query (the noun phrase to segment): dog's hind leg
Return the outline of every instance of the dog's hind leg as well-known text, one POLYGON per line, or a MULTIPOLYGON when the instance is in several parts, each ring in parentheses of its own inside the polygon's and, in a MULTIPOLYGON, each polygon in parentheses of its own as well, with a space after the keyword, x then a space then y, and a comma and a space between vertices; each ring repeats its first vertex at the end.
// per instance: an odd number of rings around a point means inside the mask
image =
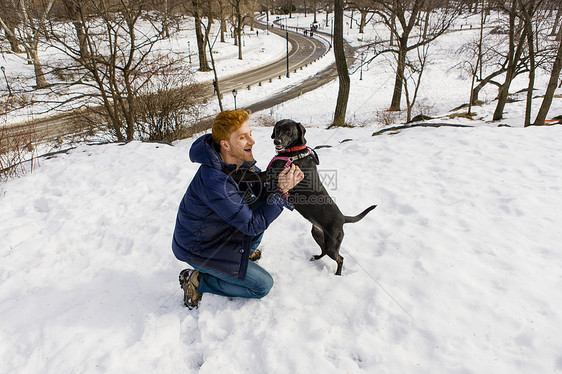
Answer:
POLYGON ((309 260, 313 261, 317 260, 321 258, 326 254, 325 249, 325 244, 324 235, 325 237, 323 230, 319 227, 314 225, 312 226, 312 230, 311 232, 313 237, 316 242, 320 247, 322 251, 320 255, 315 255, 309 260))
POLYGON ((339 253, 340 246, 343 239, 344 234, 342 229, 338 230, 334 230, 330 231, 335 234, 329 234, 325 235, 325 251, 328 256, 337 262, 337 269, 335 275, 340 275, 343 267, 343 261, 344 259, 339 253))

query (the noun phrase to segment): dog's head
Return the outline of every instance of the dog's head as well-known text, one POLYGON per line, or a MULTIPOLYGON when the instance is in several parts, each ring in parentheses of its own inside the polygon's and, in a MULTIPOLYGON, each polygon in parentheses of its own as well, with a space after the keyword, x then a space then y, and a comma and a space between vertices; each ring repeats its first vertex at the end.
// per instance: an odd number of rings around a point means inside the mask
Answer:
POLYGON ((277 151, 281 151, 288 148, 296 146, 304 145, 306 144, 306 140, 304 136, 306 131, 303 125, 292 120, 288 119, 284 119, 279 121, 275 124, 271 138, 274 139, 274 144, 277 151))

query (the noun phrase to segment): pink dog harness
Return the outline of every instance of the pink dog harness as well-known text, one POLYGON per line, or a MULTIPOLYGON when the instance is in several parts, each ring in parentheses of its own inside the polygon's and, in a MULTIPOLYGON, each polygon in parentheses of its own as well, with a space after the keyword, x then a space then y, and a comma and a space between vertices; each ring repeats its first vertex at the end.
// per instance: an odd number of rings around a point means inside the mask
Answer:
POLYGON ((318 165, 318 158, 315 151, 305 145, 301 146, 290 148, 286 150, 279 152, 279 154, 273 157, 268 166, 267 169, 269 169, 274 161, 280 160, 285 161, 284 168, 290 167, 293 162, 297 160, 302 159, 311 155, 314 155, 315 161, 318 165), (278 155, 280 154, 287 153, 302 150, 307 148, 307 152, 295 155, 291 157, 278 155))

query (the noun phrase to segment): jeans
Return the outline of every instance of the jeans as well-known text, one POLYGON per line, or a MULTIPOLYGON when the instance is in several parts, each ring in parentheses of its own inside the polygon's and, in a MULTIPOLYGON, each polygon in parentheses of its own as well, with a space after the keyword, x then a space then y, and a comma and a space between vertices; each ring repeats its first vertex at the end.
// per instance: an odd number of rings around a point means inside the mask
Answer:
POLYGON ((254 253, 255 251, 258 247, 261 242, 264 232, 259 235, 254 237, 251 244, 250 250, 250 254, 254 253))
MULTIPOLYGON (((251 261, 248 264, 246 276, 244 280, 238 279, 218 272, 213 270, 198 266, 193 267, 201 273, 200 285, 197 290, 198 293, 210 293, 230 297, 254 298, 258 299, 267 295, 273 286, 273 279, 267 271, 255 263, 251 261)), ((255 251, 261 241, 263 233, 253 239, 250 252, 255 251)))

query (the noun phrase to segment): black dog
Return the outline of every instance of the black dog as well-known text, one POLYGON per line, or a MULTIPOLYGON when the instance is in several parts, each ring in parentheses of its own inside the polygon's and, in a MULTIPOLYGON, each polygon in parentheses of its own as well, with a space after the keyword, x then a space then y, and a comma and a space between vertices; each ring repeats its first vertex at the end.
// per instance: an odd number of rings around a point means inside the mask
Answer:
POLYGON ((298 166, 304 173, 304 179, 291 190, 289 200, 300 214, 312 223, 312 236, 321 248, 321 254, 312 257, 310 261, 322 258, 326 254, 338 263, 335 275, 341 275, 343 258, 339 253, 340 246, 344 236, 343 227, 344 223, 351 223, 359 221, 367 214, 377 206, 372 205, 356 216, 344 216, 329 195, 322 183, 319 176, 317 166, 319 162, 315 151, 306 146, 305 134, 306 130, 301 124, 291 120, 284 119, 275 124, 271 138, 274 139, 274 144, 278 155, 272 160, 266 172, 258 173, 247 173, 243 175, 230 174, 235 180, 248 182, 253 180, 268 181, 275 181, 281 171, 292 163, 298 166))

